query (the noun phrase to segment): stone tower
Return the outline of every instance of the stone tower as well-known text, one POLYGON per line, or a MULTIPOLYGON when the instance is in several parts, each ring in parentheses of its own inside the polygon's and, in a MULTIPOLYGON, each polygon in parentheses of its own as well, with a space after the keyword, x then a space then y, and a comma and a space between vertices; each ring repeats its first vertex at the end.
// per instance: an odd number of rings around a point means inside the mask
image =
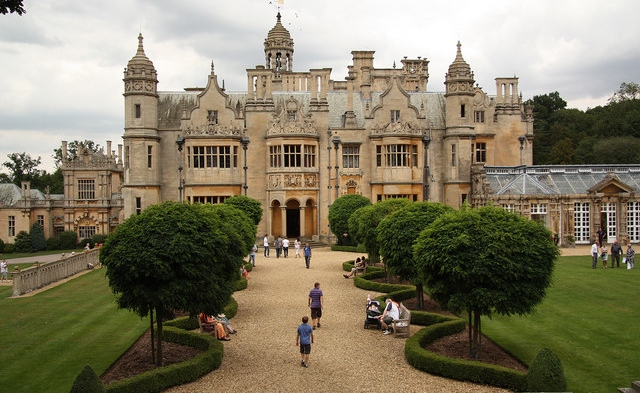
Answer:
POLYGON ((160 139, 158 133, 158 112, 157 73, 152 62, 145 54, 143 46, 143 38, 141 33, 138 37, 138 46, 136 54, 128 63, 124 71, 124 99, 125 103, 124 152, 125 157, 124 184, 123 195, 125 208, 125 218, 140 211, 142 208, 161 201, 160 174, 160 139))
POLYGON ((293 48, 294 44, 289 32, 281 23, 281 16, 278 11, 276 25, 269 31, 264 43, 265 59, 265 67, 272 70, 276 73, 287 72, 293 71, 293 48))
POLYGON ((474 76, 469 65, 464 59, 461 52, 461 45, 458 41, 456 58, 449 67, 445 79, 446 126, 443 147, 443 156, 449 158, 444 161, 443 182, 445 203, 453 206, 457 206, 465 201, 469 194, 470 173, 472 161, 471 152, 475 137, 473 118, 474 76))

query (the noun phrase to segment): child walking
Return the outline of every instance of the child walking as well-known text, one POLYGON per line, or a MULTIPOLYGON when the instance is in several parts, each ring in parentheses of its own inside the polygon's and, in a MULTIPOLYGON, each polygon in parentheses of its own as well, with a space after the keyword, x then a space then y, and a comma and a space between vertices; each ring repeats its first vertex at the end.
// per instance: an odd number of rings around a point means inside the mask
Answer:
POLYGON ((308 367, 311 346, 314 342, 314 336, 312 327, 308 324, 309 316, 302 316, 302 324, 299 325, 297 329, 296 342, 296 346, 300 346, 301 362, 301 366, 308 367))

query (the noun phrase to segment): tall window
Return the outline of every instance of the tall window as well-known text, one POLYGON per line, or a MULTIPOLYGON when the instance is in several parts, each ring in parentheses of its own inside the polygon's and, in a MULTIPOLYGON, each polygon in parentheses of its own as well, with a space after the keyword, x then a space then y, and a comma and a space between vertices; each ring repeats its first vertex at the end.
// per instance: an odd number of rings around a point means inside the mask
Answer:
POLYGON ((135 198, 136 208, 136 215, 137 215, 141 214, 142 208, 141 201, 141 197, 137 197, 135 198))
POLYGON ((78 179, 78 199, 95 199, 95 180, 91 179, 78 179))
POLYGON ((343 159, 343 168, 359 168, 359 145, 343 145, 342 151, 343 159))
POLYGON ((457 165, 457 161, 456 146, 454 143, 451 147, 451 165, 452 167, 456 167, 457 165))
POLYGON ((191 157, 187 160, 192 164, 193 168, 233 168, 237 167, 237 146, 193 146, 192 149, 188 149, 188 153, 191 157))
POLYGON ((484 123, 485 121, 485 112, 483 111, 475 111, 475 119, 474 117, 475 123, 484 123))
POLYGON ((636 242, 640 241, 640 202, 628 202, 627 209, 627 229, 630 242, 636 242))
POLYGON ((461 118, 465 118, 466 116, 466 106, 465 104, 461 104, 460 109, 460 114, 461 118))
POLYGON ((94 226, 78 226, 78 230, 79 238, 82 239, 87 239, 91 238, 95 235, 96 231, 96 227, 94 226))
POLYGON ((376 154, 377 152, 376 161, 378 166, 397 167, 413 167, 417 166, 417 145, 397 144, 391 144, 389 145, 380 145, 376 146, 376 154))
POLYGON ((218 124, 218 111, 216 110, 210 110, 209 109, 207 118, 209 123, 210 124, 218 124))
POLYGON ((15 236, 16 232, 16 229, 15 216, 8 216, 8 236, 15 236))
POLYGON ((531 206, 530 210, 531 214, 531 219, 544 225, 546 225, 547 215, 547 204, 542 204, 532 203, 531 206))
POLYGON ((141 105, 139 104, 135 104, 135 118, 141 118, 141 105))
POLYGON ((44 219, 44 215, 37 215, 37 222, 43 229, 45 224, 44 219))
POLYGON ((274 168, 278 168, 282 166, 282 146, 278 145, 274 146, 270 146, 270 167, 274 168))
POLYGON ((391 110, 390 113, 390 121, 391 123, 395 123, 400 122, 400 110, 391 110))
POLYGON ((148 168, 151 168, 152 166, 152 146, 147 146, 148 149, 147 154, 147 162, 148 168))
POLYGON ((584 244, 588 244, 590 241, 590 204, 586 202, 582 203, 574 203, 574 237, 577 244, 583 243, 584 244))
POLYGON ((203 204, 207 203, 211 204, 222 203, 229 197, 227 196, 194 196, 189 198, 192 204, 193 203, 199 203, 203 204))
POLYGON ((314 168, 316 165, 316 145, 275 145, 269 147, 269 164, 271 168, 299 168, 303 167, 308 168, 314 168))
POLYGON ((304 145, 304 167, 311 168, 315 167, 315 146, 309 145, 304 145))
POLYGON ((301 167, 301 145, 283 145, 283 161, 284 167, 301 167))
POLYGON ((475 146, 475 158, 478 163, 486 162, 486 143, 476 143, 475 146))

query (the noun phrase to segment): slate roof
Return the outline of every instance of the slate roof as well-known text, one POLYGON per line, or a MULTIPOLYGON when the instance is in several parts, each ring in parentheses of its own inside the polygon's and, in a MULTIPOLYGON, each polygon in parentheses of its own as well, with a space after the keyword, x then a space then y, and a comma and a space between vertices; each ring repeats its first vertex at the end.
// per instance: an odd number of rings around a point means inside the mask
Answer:
MULTIPOLYGON (((22 193, 21 188, 14 184, 10 183, 0 183, 0 206, 8 207, 16 204, 22 197, 22 193)), ((44 200, 45 198, 41 191, 35 189, 31 189, 30 195, 31 199, 38 200, 44 200)))

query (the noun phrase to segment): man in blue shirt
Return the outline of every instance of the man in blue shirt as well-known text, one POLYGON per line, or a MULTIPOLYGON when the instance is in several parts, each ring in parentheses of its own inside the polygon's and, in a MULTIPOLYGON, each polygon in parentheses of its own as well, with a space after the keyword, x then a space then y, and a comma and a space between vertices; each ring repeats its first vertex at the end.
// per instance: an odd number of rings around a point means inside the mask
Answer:
POLYGON ((307 323, 309 318, 305 315, 302 319, 302 324, 298 326, 297 331, 296 342, 296 346, 300 345, 301 361, 301 366, 308 367, 309 359, 311 348, 311 344, 314 343, 314 336, 312 327, 307 323))

